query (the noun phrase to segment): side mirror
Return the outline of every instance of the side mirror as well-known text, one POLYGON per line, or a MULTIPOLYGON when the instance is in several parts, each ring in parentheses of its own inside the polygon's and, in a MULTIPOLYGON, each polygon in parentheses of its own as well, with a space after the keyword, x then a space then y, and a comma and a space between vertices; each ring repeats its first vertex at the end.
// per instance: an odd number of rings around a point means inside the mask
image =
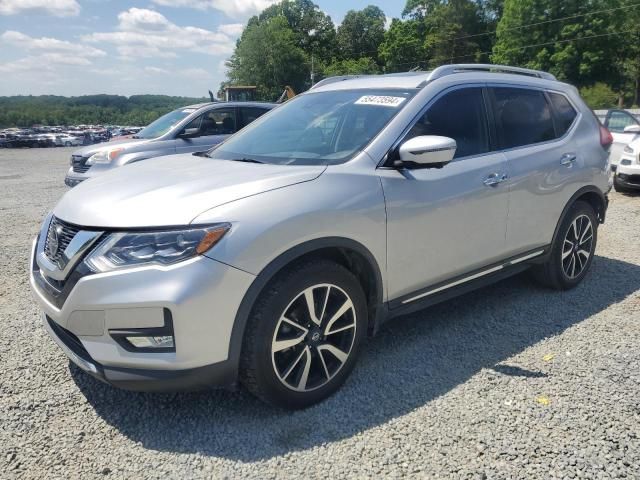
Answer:
POLYGON ((401 145, 399 149, 399 154, 401 166, 405 168, 441 168, 452 160, 455 154, 457 147, 456 141, 448 137, 436 136, 418 136, 408 140, 401 145))
POLYGON ((633 125, 629 125, 624 128, 623 132, 625 133, 640 134, 640 125, 635 124, 633 125))
POLYGON ((199 128, 187 128, 182 131, 178 136, 180 138, 188 139, 189 138, 193 138, 198 136, 200 131, 199 128))

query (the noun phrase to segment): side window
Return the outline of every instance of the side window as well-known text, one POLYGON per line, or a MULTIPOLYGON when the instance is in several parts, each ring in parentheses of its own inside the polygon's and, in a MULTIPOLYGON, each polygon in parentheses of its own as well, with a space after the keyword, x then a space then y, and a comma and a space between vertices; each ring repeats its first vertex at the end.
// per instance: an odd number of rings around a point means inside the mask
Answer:
POLYGON ((573 107, 564 95, 549 92, 549 96, 554 107, 556 115, 556 120, 557 136, 560 137, 564 135, 569 129, 573 123, 577 115, 577 113, 573 107))
POLYGON ((188 129, 196 128, 200 129, 200 126, 204 115, 200 115, 188 123, 182 130, 182 132, 183 132, 188 129))
POLYGON ((492 89, 495 97, 495 114, 501 148, 513 148, 551 140, 556 137, 550 108, 544 95, 541 91, 518 88, 502 88, 498 87, 492 89))
POLYGON ((234 134, 236 131, 236 118, 235 109, 231 108, 223 108, 212 110, 204 114, 201 126, 201 136, 234 134))
POLYGON ((632 125, 638 124, 638 123, 633 116, 626 112, 621 110, 613 110, 608 112, 605 122, 605 126, 612 132, 619 133, 623 133, 625 127, 632 125))
POLYGON ((489 140, 485 106, 481 88, 474 87, 455 90, 444 95, 435 102, 410 130, 404 140, 418 136, 427 135, 436 135, 448 137, 454 139, 457 144, 455 158, 470 156, 489 152, 489 140))
POLYGON ((243 128, 267 112, 269 110, 265 109, 256 107, 242 107, 238 110, 240 110, 240 116, 241 118, 239 128, 243 128))

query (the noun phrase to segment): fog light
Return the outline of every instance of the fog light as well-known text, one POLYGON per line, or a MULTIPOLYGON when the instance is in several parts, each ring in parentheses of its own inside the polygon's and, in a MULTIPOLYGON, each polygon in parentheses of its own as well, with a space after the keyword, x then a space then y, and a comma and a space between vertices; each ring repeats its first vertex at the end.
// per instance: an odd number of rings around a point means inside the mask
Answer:
POLYGON ((127 341, 137 348, 158 348, 162 349, 167 348, 174 348, 174 340, 173 336, 129 336, 125 337, 127 341))

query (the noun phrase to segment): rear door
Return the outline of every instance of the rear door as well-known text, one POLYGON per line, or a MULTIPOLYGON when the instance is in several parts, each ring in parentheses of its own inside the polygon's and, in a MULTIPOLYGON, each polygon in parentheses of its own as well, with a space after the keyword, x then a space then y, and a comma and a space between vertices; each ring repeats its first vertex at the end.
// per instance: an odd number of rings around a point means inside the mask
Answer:
POLYGON ((235 107, 224 107, 210 110, 199 116, 184 127, 182 131, 191 128, 199 128, 199 133, 197 137, 187 138, 181 138, 179 133, 176 139, 176 153, 188 153, 205 151, 220 143, 226 138, 237 131, 237 111, 235 107))
POLYGON ((510 178, 509 183, 509 210, 507 224, 507 253, 511 256, 537 249, 550 243, 558 220, 565 205, 576 188, 572 188, 571 184, 577 181, 577 171, 584 162, 573 138, 573 133, 578 116, 577 111, 566 96, 560 93, 548 93, 542 90, 517 86, 494 86, 490 88, 499 143, 509 163, 510 178))

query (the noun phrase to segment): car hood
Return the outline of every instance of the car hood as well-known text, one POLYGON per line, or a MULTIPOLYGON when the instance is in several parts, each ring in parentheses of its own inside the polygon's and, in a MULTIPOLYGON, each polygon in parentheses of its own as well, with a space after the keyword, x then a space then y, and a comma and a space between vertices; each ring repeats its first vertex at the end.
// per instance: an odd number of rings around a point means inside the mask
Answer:
POLYGON ((73 155, 80 155, 78 156, 88 157, 101 151, 109 150, 116 147, 121 148, 127 148, 144 143, 150 142, 150 139, 140 139, 126 138, 124 139, 114 140, 97 144, 89 145, 73 152, 73 155))
POLYGON ((212 159, 188 154, 160 157, 122 167, 83 182, 65 194, 54 210, 54 215, 67 222, 82 226, 105 228, 128 228, 187 225, 203 211, 243 198, 295 184, 313 180, 321 175, 326 166, 298 166, 259 164, 212 159))

